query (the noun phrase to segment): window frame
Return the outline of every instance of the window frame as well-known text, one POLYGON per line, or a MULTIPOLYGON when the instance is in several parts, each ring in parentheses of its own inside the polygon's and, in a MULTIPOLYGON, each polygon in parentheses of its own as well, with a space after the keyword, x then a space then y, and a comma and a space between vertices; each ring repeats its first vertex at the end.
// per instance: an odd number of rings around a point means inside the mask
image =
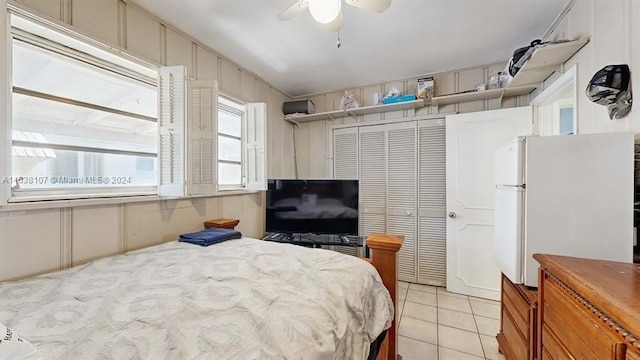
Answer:
MULTIPOLYGON (((6 165, 3 166, 3 173, 11 175, 2 177, 3 188, 0 192, 0 205, 24 203, 78 201, 84 199, 109 199, 158 196, 158 185, 148 185, 113 187, 82 187, 31 189, 18 192, 14 192, 7 180, 13 180, 13 158, 12 154, 14 146, 25 146, 34 145, 13 139, 13 94, 19 94, 101 111, 109 114, 125 116, 129 118, 150 121, 158 123, 157 117, 143 115, 96 104, 79 101, 47 93, 43 93, 14 86, 13 75, 13 63, 14 41, 19 41, 69 59, 86 63, 96 67, 114 76, 122 76, 155 88, 157 94, 157 73, 158 65, 149 63, 78 34, 57 24, 53 24, 18 8, 8 7, 6 28, 7 34, 6 39, 7 43, 6 66, 7 115, 6 134, 7 144, 0 152, 5 152, 6 165)), ((50 147, 59 150, 79 151, 78 154, 109 153, 107 154, 143 156, 158 159, 158 145, 155 152, 106 149, 59 144, 50 147)), ((156 176, 160 169, 156 168, 156 176)))
MULTIPOLYGON (((246 141, 245 137, 247 115, 246 114, 246 102, 237 99, 218 91, 218 125, 220 112, 224 111, 231 114, 240 116, 241 126, 240 138, 230 135, 221 133, 219 127, 217 130, 217 140, 221 137, 239 140, 241 144, 240 148, 241 156, 241 161, 239 162, 225 160, 221 160, 219 150, 216 161, 218 166, 217 180, 218 188, 219 191, 246 190, 246 158, 245 153, 246 141), (239 165, 241 170, 240 184, 225 184, 223 186, 220 182, 220 174, 219 167, 220 163, 227 164, 239 165)), ((217 146, 219 146, 219 142, 217 141, 217 146)))

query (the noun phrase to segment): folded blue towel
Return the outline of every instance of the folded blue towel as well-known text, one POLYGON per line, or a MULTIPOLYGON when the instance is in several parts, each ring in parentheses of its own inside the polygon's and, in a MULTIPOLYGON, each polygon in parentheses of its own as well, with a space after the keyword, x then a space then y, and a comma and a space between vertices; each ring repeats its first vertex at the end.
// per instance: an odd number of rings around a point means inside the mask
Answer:
POLYGON ((183 234, 180 235, 178 240, 181 242, 185 242, 199 245, 203 246, 207 246, 219 243, 227 240, 234 239, 238 239, 242 237, 242 235, 239 231, 225 229, 215 228, 209 228, 204 230, 196 232, 183 234))

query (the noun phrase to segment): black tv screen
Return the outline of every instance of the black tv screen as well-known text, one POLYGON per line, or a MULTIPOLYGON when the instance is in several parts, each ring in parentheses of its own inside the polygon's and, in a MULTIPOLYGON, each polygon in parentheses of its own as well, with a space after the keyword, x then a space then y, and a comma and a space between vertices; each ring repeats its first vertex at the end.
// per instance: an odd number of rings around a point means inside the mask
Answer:
POLYGON ((287 180, 269 179, 266 197, 266 232, 291 233, 358 235, 358 195, 359 187, 358 180, 287 180))

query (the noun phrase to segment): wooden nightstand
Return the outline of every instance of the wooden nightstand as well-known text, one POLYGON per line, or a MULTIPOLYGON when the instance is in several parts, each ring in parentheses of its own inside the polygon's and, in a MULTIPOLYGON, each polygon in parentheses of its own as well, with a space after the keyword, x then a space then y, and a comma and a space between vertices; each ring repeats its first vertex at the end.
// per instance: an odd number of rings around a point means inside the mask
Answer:
POLYGON ((229 219, 222 218, 218 219, 210 220, 204 222, 204 227, 207 228, 221 228, 234 230, 236 225, 238 225, 239 221, 238 219, 229 219))

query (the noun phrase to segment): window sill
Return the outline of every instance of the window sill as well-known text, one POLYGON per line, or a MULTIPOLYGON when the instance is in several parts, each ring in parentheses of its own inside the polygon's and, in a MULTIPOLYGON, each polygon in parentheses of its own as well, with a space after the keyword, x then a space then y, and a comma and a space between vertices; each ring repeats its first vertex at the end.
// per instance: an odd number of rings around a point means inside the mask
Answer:
POLYGON ((160 197, 156 195, 124 196, 119 197, 97 198, 71 199, 66 200, 30 201, 8 203, 0 207, 0 213, 5 212, 33 210, 55 209, 102 205, 110 205, 170 200, 182 200, 200 198, 219 197, 226 196, 243 195, 259 193, 260 191, 241 190, 237 189, 233 190, 221 190, 218 194, 210 196, 176 197, 160 197))
POLYGON ((226 190, 219 190, 217 195, 215 196, 230 196, 237 195, 252 194, 258 193, 262 192, 258 190, 254 190, 234 189, 230 189, 226 190))

